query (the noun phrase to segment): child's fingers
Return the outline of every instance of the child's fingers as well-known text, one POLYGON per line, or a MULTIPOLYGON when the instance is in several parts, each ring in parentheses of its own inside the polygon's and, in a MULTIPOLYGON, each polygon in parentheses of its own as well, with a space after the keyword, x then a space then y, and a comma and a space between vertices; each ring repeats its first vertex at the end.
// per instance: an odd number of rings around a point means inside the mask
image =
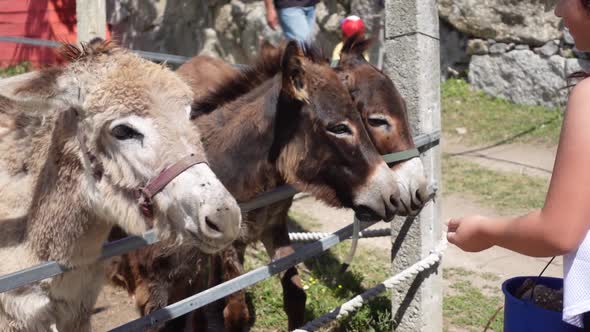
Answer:
POLYGON ((448 232, 455 232, 459 226, 460 225, 460 221, 457 219, 449 219, 449 221, 447 221, 447 224, 448 232))
POLYGON ((447 241, 452 244, 456 244, 456 242, 457 238, 456 233, 452 232, 448 232, 447 235, 447 241))

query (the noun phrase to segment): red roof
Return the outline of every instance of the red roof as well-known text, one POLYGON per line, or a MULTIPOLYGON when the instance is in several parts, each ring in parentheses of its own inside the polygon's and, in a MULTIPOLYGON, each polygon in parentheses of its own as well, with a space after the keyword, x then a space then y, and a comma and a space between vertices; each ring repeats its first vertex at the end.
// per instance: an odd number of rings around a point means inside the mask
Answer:
MULTIPOLYGON (((76 0, 0 0, 0 36, 10 36, 25 37, 58 41, 63 42, 76 42, 76 0)), ((53 64, 59 61, 52 48, 0 42, 0 66, 14 65, 26 61, 30 62, 34 67, 38 67, 53 64)))

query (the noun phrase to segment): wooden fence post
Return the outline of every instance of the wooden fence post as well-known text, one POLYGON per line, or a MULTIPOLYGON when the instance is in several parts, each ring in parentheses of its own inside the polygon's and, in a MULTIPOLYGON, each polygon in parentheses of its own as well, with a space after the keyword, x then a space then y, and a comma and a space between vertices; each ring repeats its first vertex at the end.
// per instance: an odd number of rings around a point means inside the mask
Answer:
POLYGON ((76 0, 77 35, 78 42, 87 42, 96 37, 106 38, 106 0, 76 0))
MULTIPOLYGON (((385 53, 384 70, 393 80, 407 103, 413 135, 428 133, 441 129, 440 110, 440 50, 437 0, 385 0, 385 53)), ((424 273, 395 289, 392 296, 394 327, 396 331, 442 331, 442 271, 439 265, 438 270, 424 273)), ((441 207, 438 199, 436 203, 430 202, 415 220, 405 223, 398 218, 392 223, 393 233, 392 263, 394 275, 427 255, 439 243, 442 233, 441 207)), ((438 145, 425 153, 422 159, 429 181, 441 186, 441 151, 438 145)))

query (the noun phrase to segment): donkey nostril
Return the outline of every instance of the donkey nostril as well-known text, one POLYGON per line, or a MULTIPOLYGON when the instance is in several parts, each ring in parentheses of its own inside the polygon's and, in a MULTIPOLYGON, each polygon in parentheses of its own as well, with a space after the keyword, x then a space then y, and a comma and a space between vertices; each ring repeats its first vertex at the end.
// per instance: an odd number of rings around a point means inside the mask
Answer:
POLYGON ((411 211, 416 211, 420 209, 422 205, 423 204, 416 204, 413 200, 410 205, 411 211))
POLYGON ((423 204, 424 203, 423 196, 420 189, 417 189, 415 192, 415 201, 421 204, 423 204))
POLYGON ((205 217, 205 222, 207 226, 215 231, 222 233, 218 226, 209 219, 209 217, 205 217))
POLYGON ((392 195, 390 198, 390 202, 396 210, 399 209, 399 201, 396 197, 392 195))

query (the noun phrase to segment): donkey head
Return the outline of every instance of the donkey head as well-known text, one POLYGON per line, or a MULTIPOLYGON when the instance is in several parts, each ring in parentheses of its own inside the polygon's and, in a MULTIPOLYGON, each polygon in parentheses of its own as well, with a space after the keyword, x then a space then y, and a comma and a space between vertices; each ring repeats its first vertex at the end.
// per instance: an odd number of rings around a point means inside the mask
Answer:
MULTIPOLYGON (((406 106, 402 97, 389 77, 366 61, 363 55, 373 41, 355 34, 346 40, 342 50, 341 59, 337 68, 338 74, 349 90, 351 96, 373 143, 381 154, 387 154, 407 150, 415 147, 409 125, 406 106)), ((391 168, 397 181, 401 196, 398 212, 402 215, 412 215, 417 213, 432 195, 432 191, 428 188, 421 160, 417 157, 409 160, 394 164, 391 168)))
POLYGON ((21 87, 18 93, 25 96, 38 93, 40 84, 48 92, 46 97, 66 100, 72 104, 77 104, 80 111, 79 129, 75 138, 78 146, 77 156, 82 168, 81 186, 88 213, 115 223, 129 233, 136 234, 146 231, 152 224, 162 237, 172 236, 179 241, 193 240, 204 252, 213 252, 221 249, 235 239, 238 233, 241 215, 238 205, 208 166, 204 152, 197 132, 188 120, 193 93, 176 75, 164 67, 139 58, 129 52, 102 41, 95 41, 81 48, 66 44, 64 53, 72 62, 62 70, 42 73, 21 87), (139 189, 145 187, 151 180, 162 181, 161 172, 167 173, 188 155, 193 161, 182 166, 172 180, 153 196, 153 205, 138 206, 139 189), (48 75, 52 76, 48 83, 52 89, 47 89, 48 75))
POLYGON ((280 170, 290 183, 301 186, 332 205, 354 208, 363 217, 378 217, 385 220, 390 220, 396 212, 396 207, 399 194, 394 178, 372 143, 354 106, 348 91, 325 60, 320 58, 313 48, 299 45, 295 42, 289 42, 283 52, 281 62, 281 88, 278 94, 278 104, 275 122, 275 140, 270 153, 270 159, 277 159, 280 170))

